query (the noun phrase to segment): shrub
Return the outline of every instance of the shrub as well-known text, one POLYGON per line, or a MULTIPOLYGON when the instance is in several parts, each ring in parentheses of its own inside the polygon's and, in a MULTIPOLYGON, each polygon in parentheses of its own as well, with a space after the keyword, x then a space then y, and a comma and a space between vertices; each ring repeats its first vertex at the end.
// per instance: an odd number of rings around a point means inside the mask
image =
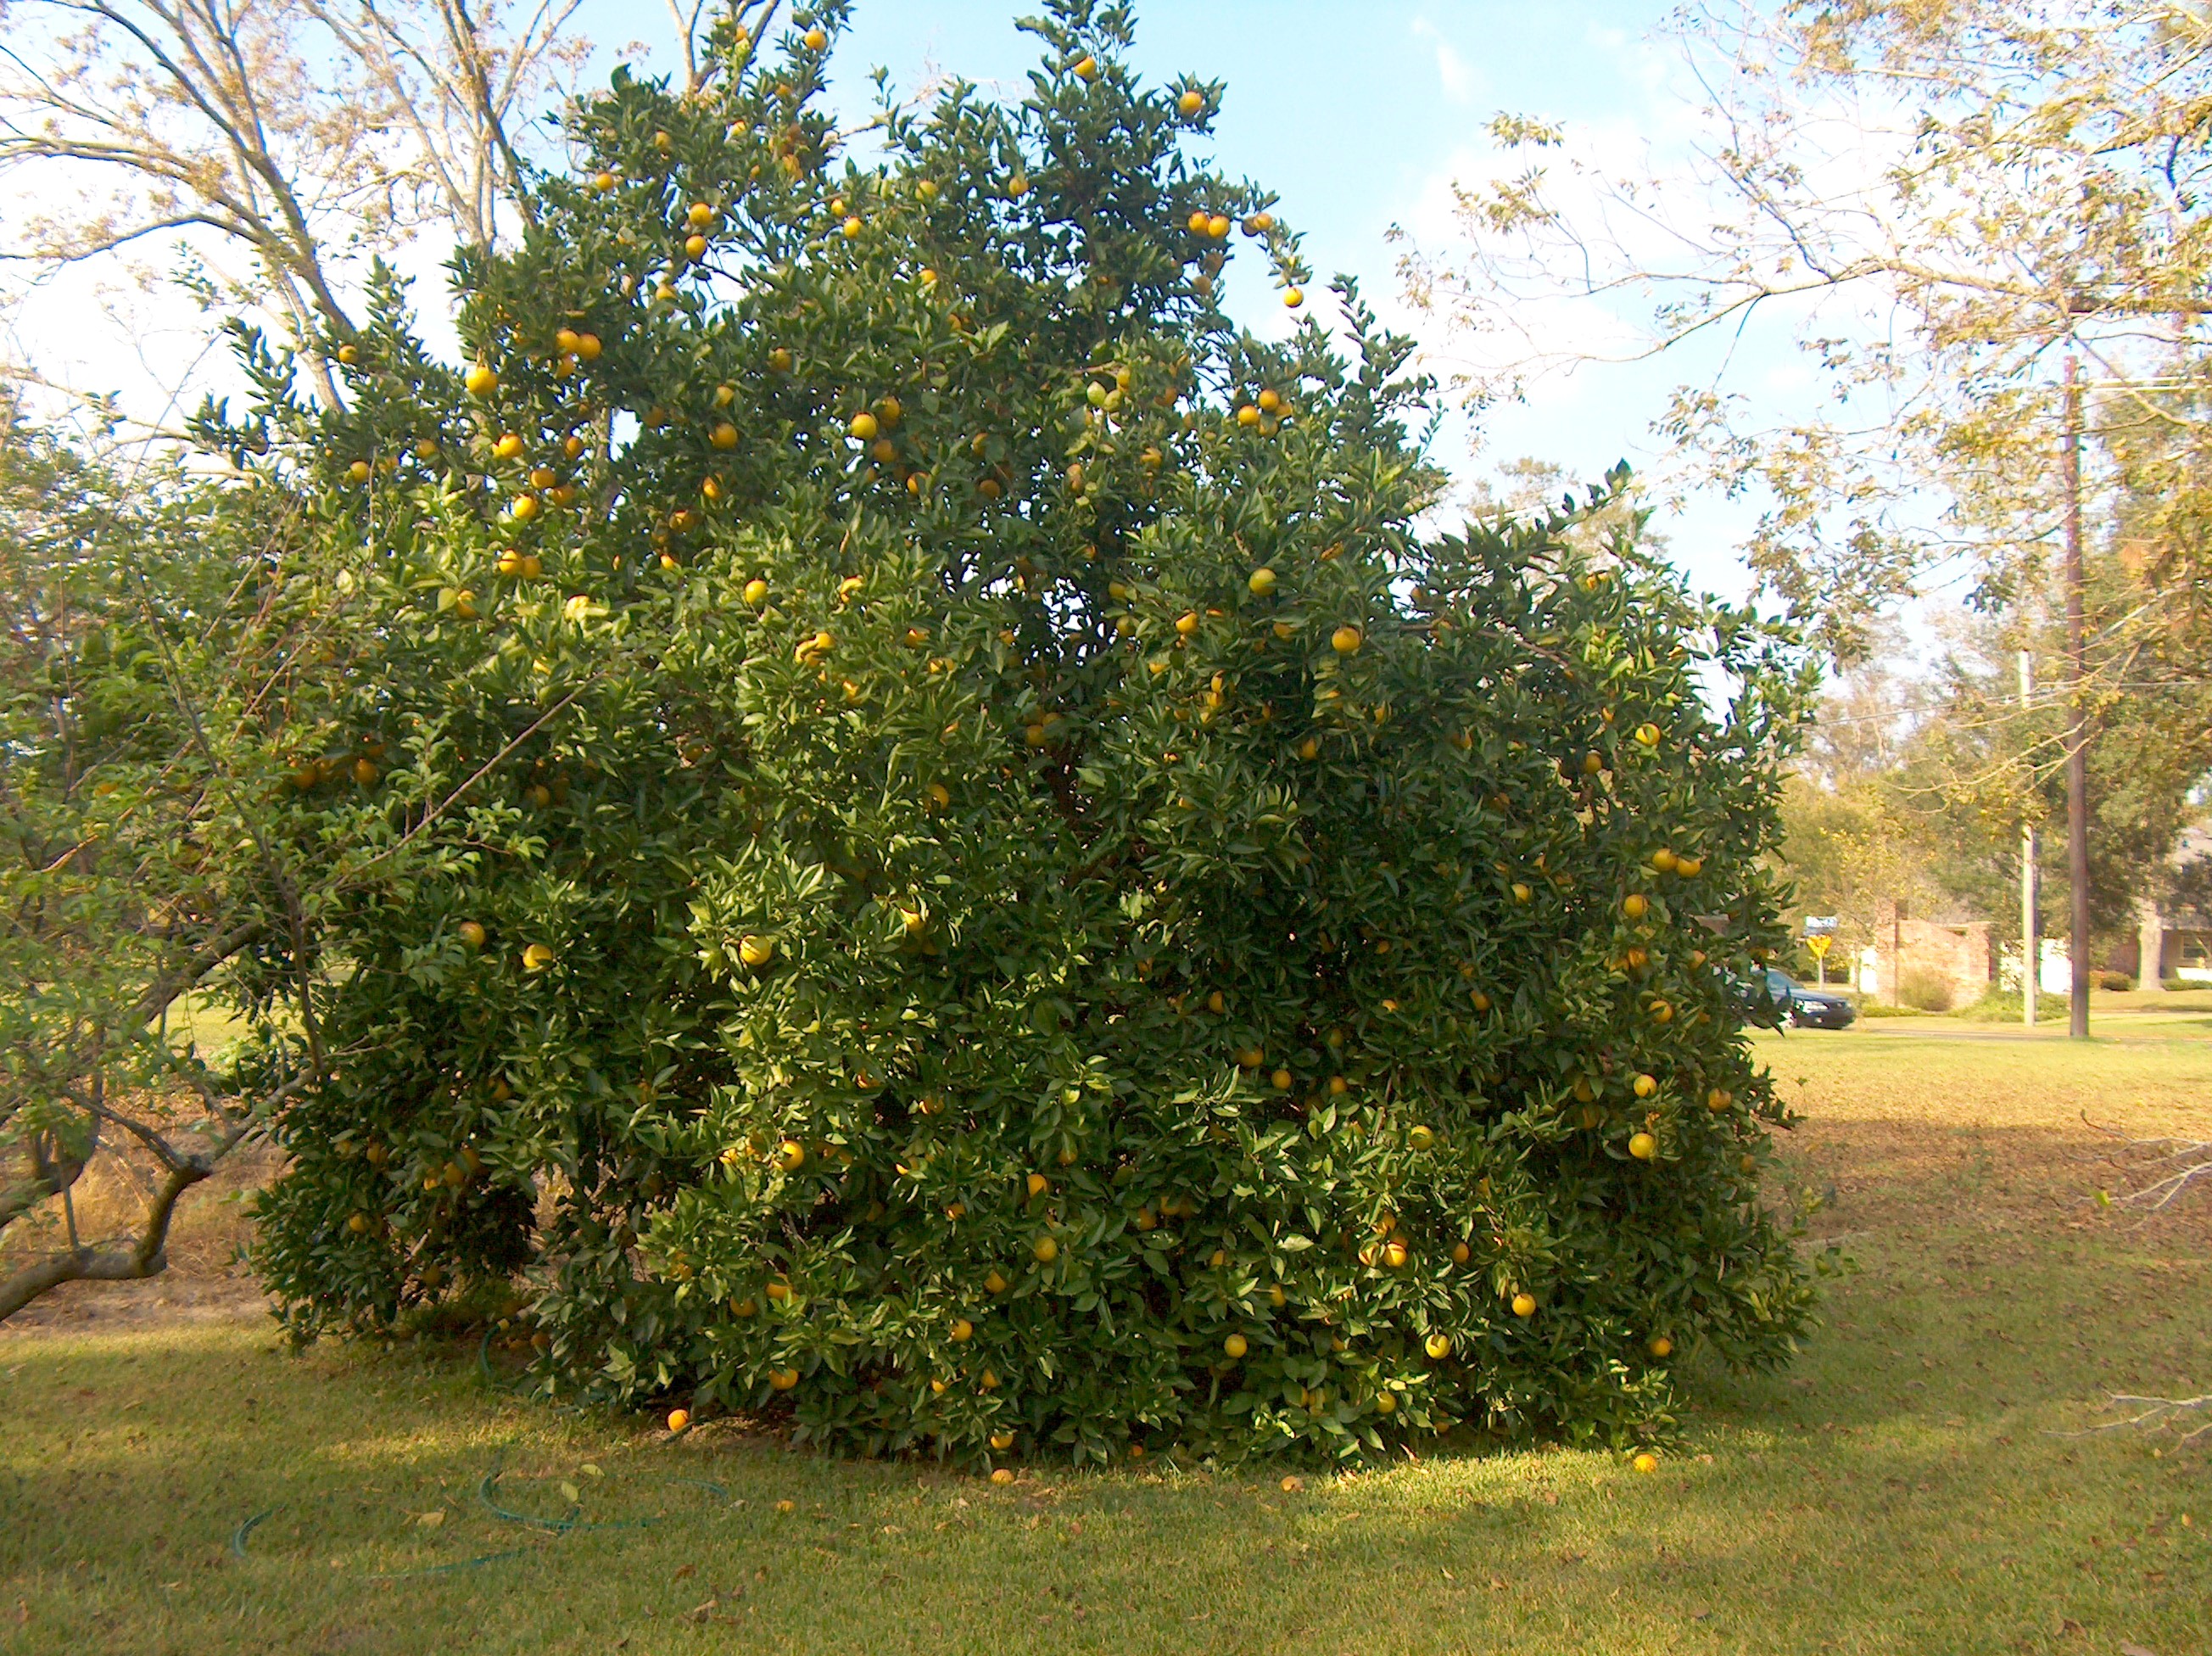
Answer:
MULTIPOLYGON (((1969 1020, 1984 1022, 2019 1022, 2022 1014, 2022 1002, 2020 992, 1993 988, 1972 1004, 1960 1011, 1960 1016, 1969 1020)), ((2068 1016, 2069 1008, 2067 997, 2045 993, 2038 996, 2038 1019, 2052 1022, 2063 1022, 2068 1016)))
POLYGON ((1809 1315, 1808 1273, 1757 1194, 1774 1093, 1750 1062, 1723 977, 1784 941, 1762 859, 1777 835, 1775 767, 1806 696, 1793 645, 1742 612, 1694 600, 1626 541, 1586 557, 1553 521, 1423 540, 1413 526, 1438 486, 1406 427, 1425 405, 1347 285, 1348 362, 1311 323, 1279 345, 1231 331, 1218 307, 1234 219, 1281 287, 1308 278, 1267 197, 1189 167, 1177 148, 1216 106, 1214 88, 1135 84, 1121 12, 1065 0, 1039 25, 1045 66, 1018 108, 950 93, 925 121, 889 113, 882 164, 838 155, 811 103, 839 6, 765 56, 725 32, 712 93, 692 101, 625 78, 576 118, 581 176, 547 180, 520 251, 459 266, 476 389, 422 356, 392 295, 358 351, 349 414, 301 409, 268 364, 262 417, 318 477, 330 557, 392 621, 351 681, 427 809, 391 829, 443 847, 442 864, 332 908, 322 1028, 341 1074, 290 1109, 259 1255, 297 1334, 376 1328, 471 1293, 530 1328, 549 1391, 787 1414, 803 1437, 872 1451, 1116 1456, 1154 1444, 1356 1452, 1458 1423, 1622 1440, 1663 1427, 1675 1352, 1700 1342, 1737 1363, 1783 1358, 1809 1315))
POLYGON ((1898 998, 1901 1004, 1922 1012, 1945 1014, 1952 1009, 1954 1001, 1954 990, 1949 980, 1935 972, 1922 968, 1904 972, 1899 986, 1898 998))
POLYGON ((2094 988, 2112 992, 2133 991, 2137 982, 2134 975, 2118 971, 2100 969, 2092 971, 2091 980, 2094 988))

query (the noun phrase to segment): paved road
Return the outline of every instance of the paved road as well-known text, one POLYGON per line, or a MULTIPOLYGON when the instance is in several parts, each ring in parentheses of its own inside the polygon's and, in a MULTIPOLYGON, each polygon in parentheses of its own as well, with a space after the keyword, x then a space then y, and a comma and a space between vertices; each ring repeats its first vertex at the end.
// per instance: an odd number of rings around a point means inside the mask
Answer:
MULTIPOLYGON (((1792 1030, 1784 1032, 1790 1038, 1808 1040, 1924 1038, 1961 1041, 2014 1042, 2062 1040, 2068 1038, 2064 1020, 2040 1025, 2032 1032, 2015 1025, 1974 1025, 1933 1018, 1863 1019, 1847 1031, 1792 1030)), ((2130 1013, 2091 1020, 2093 1038, 2120 1040, 2212 1039, 2212 1017, 2203 1014, 2130 1013)))

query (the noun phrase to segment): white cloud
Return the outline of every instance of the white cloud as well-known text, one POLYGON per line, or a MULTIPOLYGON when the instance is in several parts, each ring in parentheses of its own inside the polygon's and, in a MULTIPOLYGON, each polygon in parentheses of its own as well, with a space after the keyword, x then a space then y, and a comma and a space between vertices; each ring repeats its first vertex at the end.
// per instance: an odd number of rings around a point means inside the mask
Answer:
POLYGON ((1412 23, 1413 34, 1429 42, 1443 93, 1450 101, 1462 105, 1472 103, 1477 87, 1477 72, 1437 27, 1425 18, 1416 17, 1412 23))

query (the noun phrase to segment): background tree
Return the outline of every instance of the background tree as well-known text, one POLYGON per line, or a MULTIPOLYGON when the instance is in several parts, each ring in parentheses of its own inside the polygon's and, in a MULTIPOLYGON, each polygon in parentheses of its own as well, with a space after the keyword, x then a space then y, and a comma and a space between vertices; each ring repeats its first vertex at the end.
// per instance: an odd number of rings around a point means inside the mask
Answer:
POLYGON ((157 466, 118 472, 50 432, 24 425, 12 409, 0 456, 0 740, 8 757, 0 777, 0 1318, 68 1281, 138 1278, 159 1273, 175 1202, 267 1119, 267 1111, 344 1057, 324 1043, 314 995, 324 970, 319 910, 363 836, 385 837, 379 752, 322 746, 322 679, 344 671, 346 610, 341 596, 297 560, 296 509, 276 491, 215 490, 157 466), (150 1176, 149 1199, 118 1237, 88 1233, 73 1195, 88 1161, 103 1145, 150 1176), (327 782, 356 796, 358 810, 319 813, 311 840, 290 832, 295 796, 327 782), (224 1026, 234 1035, 218 1053, 195 1048, 194 1023, 224 1026))
MULTIPOLYGON (((1693 9, 1681 24, 1712 133, 1684 181, 1623 178, 1571 160, 1577 206, 1570 210, 1540 158, 1562 142, 1556 127, 1502 115, 1492 129, 1500 145, 1540 157, 1517 175, 1459 190, 1466 249, 1456 262, 1412 253, 1405 265, 1416 301, 1464 330, 1511 330, 1561 296, 1632 306, 1655 294, 1639 354, 1662 354, 1780 309, 1832 393, 1832 413, 1777 424, 1742 422, 1749 405, 1717 383, 1683 387, 1662 425, 1707 479, 1766 502, 1746 554, 1756 574, 1845 656, 1863 647, 1865 620, 1932 569, 1964 565, 1985 605, 2038 587, 2057 547, 2073 572, 2082 557, 2079 400, 2076 358, 2108 399, 2148 401, 2175 359, 2186 359, 2206 314, 2208 144, 2202 122, 2212 25, 2199 11, 2148 0, 2055 8, 2015 1, 1787 0, 1778 6, 1693 9)), ((2071 884, 2086 890, 2091 701, 2078 603, 2067 600, 2071 884)), ((1462 381, 1475 399, 1510 393, 1544 356, 1508 349, 1509 368, 1462 381)), ((2090 912, 2075 910, 2075 1033, 2087 1035, 2090 912)), ((2178 550, 2160 568, 2200 603, 2204 571, 2178 550)))
POLYGON ((322 395, 337 396, 325 358, 353 338, 363 278, 357 262, 423 234, 465 247, 494 247, 505 226, 529 210, 524 181, 543 141, 542 113, 561 95, 591 48, 571 27, 578 0, 543 0, 527 8, 452 0, 282 0, 243 7, 182 0, 21 0, 9 9, 16 28, 0 67, 0 175, 15 182, 27 205, 12 257, 39 275, 147 243, 244 253, 245 265, 216 265, 210 296, 228 310, 267 308, 290 342, 305 350, 322 395))
MULTIPOLYGON (((333 739, 386 744, 399 798, 458 802, 410 825, 411 865, 359 877, 325 911, 324 1038, 351 1056, 283 1110, 286 1170, 261 1203, 258 1256, 301 1337, 495 1312, 527 1332, 539 1381, 559 1393, 787 1411, 803 1435, 869 1449, 1121 1457, 1157 1443, 1354 1452, 1456 1422, 1632 1440, 1662 1429, 1677 1349, 1778 1361, 1809 1315, 1808 1274, 1754 1183, 1777 1103, 1743 1044, 1723 972, 1776 943, 1773 776, 1806 691, 1794 643, 1736 610, 1699 601, 1620 537, 1600 570, 1573 546, 1574 519, 1427 540, 1412 528, 1439 484, 1407 433, 1426 393, 1348 289, 1349 356, 1314 326, 1273 346, 1233 330, 1220 307, 1240 222, 1261 277, 1297 312, 1309 273, 1267 197, 1189 163, 1217 89, 1134 82, 1126 8, 1065 0, 1032 24, 1044 61, 1018 105, 954 86, 922 117, 886 106, 881 160, 849 154, 815 103, 842 6, 816 7, 772 43, 717 24, 718 75, 695 97, 623 76, 574 116, 579 171, 549 175, 519 243, 459 261, 466 369, 429 360, 391 294, 347 364, 344 405, 308 404, 270 360, 251 418, 211 436, 313 502, 314 562, 368 616, 333 739)), ((318 785, 301 802, 302 841, 346 796, 318 785)))

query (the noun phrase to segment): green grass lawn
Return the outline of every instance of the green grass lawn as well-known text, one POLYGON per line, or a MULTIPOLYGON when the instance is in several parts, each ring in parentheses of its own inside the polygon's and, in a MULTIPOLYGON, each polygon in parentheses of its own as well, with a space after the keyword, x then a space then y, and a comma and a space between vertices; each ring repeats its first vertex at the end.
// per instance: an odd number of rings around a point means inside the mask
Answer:
POLYGON ((2090 1048, 1894 1029, 1770 1039, 1766 1055, 1808 1119, 1785 1148, 1790 1178, 1834 1195, 1817 1223, 1845 1237, 1860 1269, 1832 1288, 1827 1325, 1791 1373, 1753 1379, 1697 1370, 1682 1439, 1647 1476, 1601 1453, 1428 1454, 1354 1474, 1236 1476, 1157 1466, 1086 1476, 1036 1467, 1009 1489, 918 1466, 830 1462, 720 1423, 675 1441, 642 1422, 557 1412, 489 1390, 465 1353, 281 1352, 266 1324, 157 1323, 110 1334, 65 1318, 0 1338, 0 1649, 29 1652, 2118 1652, 2124 1642, 2166 1656, 2206 1651, 2212 1607, 2212 1453, 2137 1434, 2076 1437, 2109 1391, 2197 1392, 2209 1384, 2208 1194, 2144 1227, 2082 1199, 2121 1176, 2080 1114, 2137 1133, 2208 1129, 2212 1045, 2197 1029, 2144 1026, 2090 1048))

